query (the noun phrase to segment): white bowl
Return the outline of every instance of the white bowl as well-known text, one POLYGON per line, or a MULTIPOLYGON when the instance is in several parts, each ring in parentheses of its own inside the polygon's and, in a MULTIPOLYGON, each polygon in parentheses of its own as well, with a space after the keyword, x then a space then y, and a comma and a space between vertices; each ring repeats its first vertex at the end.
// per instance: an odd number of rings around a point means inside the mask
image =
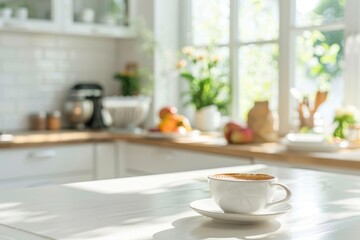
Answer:
POLYGON ((113 127, 120 128, 135 128, 144 123, 148 115, 150 105, 151 101, 150 97, 142 96, 112 96, 110 97, 105 97, 103 100, 103 107, 109 111, 113 120, 113 127))

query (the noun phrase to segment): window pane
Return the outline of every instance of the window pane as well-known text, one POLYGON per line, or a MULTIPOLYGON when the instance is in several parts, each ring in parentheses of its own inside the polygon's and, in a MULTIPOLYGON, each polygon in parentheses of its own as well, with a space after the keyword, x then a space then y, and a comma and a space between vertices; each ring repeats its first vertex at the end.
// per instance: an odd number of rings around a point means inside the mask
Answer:
POLYGON ((343 97, 343 67, 344 63, 343 59, 344 43, 343 44, 344 35, 343 31, 332 31, 328 32, 312 31, 306 31, 296 37, 296 45, 297 63, 295 71, 295 86, 302 94, 306 95, 310 98, 310 102, 314 101, 315 95, 317 90, 329 90, 328 99, 319 109, 319 111, 324 119, 331 122, 336 107, 342 103, 343 97))
POLYGON ((345 0, 296 0, 296 26, 322 25, 321 24, 331 23, 342 20, 344 17, 344 12, 345 0))
POLYGON ((278 105, 278 52, 279 54, 278 44, 267 44, 263 45, 250 45, 241 47, 239 51, 239 67, 240 89, 240 111, 242 119, 247 119, 247 113, 253 105, 253 101, 270 100, 270 106, 272 110, 276 110, 278 105))
POLYGON ((227 44, 229 41, 229 29, 230 25, 229 21, 230 15, 230 0, 191 0, 192 18, 192 42, 196 45, 204 45, 214 43, 223 44, 227 44))
POLYGON ((241 42, 246 42, 260 40, 274 40, 278 38, 279 34, 279 11, 278 0, 241 0, 243 1, 238 1, 239 5, 239 33, 241 42))
MULTIPOLYGON (((219 57, 218 74, 220 76, 218 80, 230 83, 230 54, 229 47, 217 47, 214 51, 214 55, 219 57)), ((227 115, 229 115, 231 96, 229 96, 229 92, 222 92, 223 95, 219 98, 224 99, 226 99, 228 102, 227 108, 222 110, 222 114, 227 115)))
POLYGON ((74 14, 74 18, 75 22, 84 23, 94 23, 108 25, 128 25, 128 0, 100 0, 102 1, 96 0, 74 0, 73 2, 74 14))

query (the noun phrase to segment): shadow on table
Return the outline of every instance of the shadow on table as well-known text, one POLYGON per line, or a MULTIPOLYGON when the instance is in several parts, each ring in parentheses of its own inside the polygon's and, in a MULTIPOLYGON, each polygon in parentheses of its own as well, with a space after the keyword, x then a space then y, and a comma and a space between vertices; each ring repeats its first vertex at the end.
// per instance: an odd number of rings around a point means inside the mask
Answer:
POLYGON ((153 235, 153 239, 159 240, 180 239, 206 239, 210 238, 213 239, 220 238, 218 239, 229 238, 236 238, 243 239, 249 237, 266 237, 266 235, 270 234, 278 230, 281 226, 280 222, 276 221, 271 221, 262 223, 254 224, 245 224, 245 225, 226 223, 219 222, 200 216, 195 216, 193 217, 188 217, 177 220, 172 223, 174 228, 168 229, 157 233, 153 235))

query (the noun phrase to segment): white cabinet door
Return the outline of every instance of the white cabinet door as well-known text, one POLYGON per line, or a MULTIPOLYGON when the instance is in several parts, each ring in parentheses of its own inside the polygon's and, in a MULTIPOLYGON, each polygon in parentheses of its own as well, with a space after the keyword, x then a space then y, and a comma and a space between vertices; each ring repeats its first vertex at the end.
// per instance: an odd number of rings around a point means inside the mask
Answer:
POLYGON ((92 144, 75 144, 73 145, 64 145, 41 147, 26 148, 6 149, 0 149, 0 179, 46 175, 66 173, 88 173, 93 171, 94 152, 92 144))
POLYGON ((62 9, 62 1, 54 0, 33 0, 29 1, 25 0, 19 0, 17 1, 7 1, 0 7, 0 11, 6 8, 11 11, 11 16, 4 19, 4 16, 0 21, 2 22, 0 30, 20 31, 43 32, 56 32, 56 33, 61 31, 62 9))
POLYGON ((118 37, 123 38, 135 37, 135 32, 133 28, 130 24, 134 16, 135 2, 134 0, 128 1, 119 1, 113 2, 106 0, 89 1, 87 0, 64 0, 65 22, 65 27, 64 31, 67 33, 92 36, 118 37))
POLYGON ((96 161, 95 175, 95 179, 105 179, 114 178, 117 176, 116 165, 116 158, 117 154, 116 143, 110 142, 106 143, 96 143, 95 146, 95 157, 96 161))
POLYGON ((0 149, 0 188, 19 187, 24 187, 44 185, 94 180, 94 149, 93 144, 74 144, 72 145, 63 145, 40 147, 26 148, 0 149))
POLYGON ((85 0, 19 0, 15 1, 4 1, 0 1, 0 11, 10 11, 8 18, 0 15, 0 31, 40 32, 48 33, 67 34, 84 35, 92 37, 97 36, 117 38, 130 38, 135 37, 134 27, 130 23, 134 23, 135 14, 137 6, 134 0, 124 0, 120 1, 100 0, 93 1, 85 0), (23 14, 18 12, 21 6, 23 14), (121 20, 118 16, 124 16, 121 20), (91 20, 89 23, 89 15, 91 20))
POLYGON ((180 150, 171 148, 146 145, 143 144, 127 143, 125 149, 126 168, 128 175, 137 175, 163 173, 176 172, 212 168, 243 165, 246 164, 251 164, 251 160, 249 159, 212 154, 200 152, 184 150, 180 150))

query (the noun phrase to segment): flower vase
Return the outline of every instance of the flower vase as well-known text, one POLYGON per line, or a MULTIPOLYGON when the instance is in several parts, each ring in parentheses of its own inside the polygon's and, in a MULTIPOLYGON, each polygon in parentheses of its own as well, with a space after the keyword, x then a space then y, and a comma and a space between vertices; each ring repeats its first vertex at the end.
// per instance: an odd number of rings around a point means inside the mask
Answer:
POLYGON ((254 138, 254 142, 274 142, 278 140, 278 122, 276 116, 270 111, 268 101, 259 101, 254 104, 253 108, 249 111, 248 115, 248 119, 247 121, 248 127, 252 129, 254 138))
POLYGON ((221 115, 216 106, 214 105, 210 105, 212 106, 207 106, 200 109, 195 113, 195 127, 201 131, 213 131, 218 130, 221 124, 221 115))

